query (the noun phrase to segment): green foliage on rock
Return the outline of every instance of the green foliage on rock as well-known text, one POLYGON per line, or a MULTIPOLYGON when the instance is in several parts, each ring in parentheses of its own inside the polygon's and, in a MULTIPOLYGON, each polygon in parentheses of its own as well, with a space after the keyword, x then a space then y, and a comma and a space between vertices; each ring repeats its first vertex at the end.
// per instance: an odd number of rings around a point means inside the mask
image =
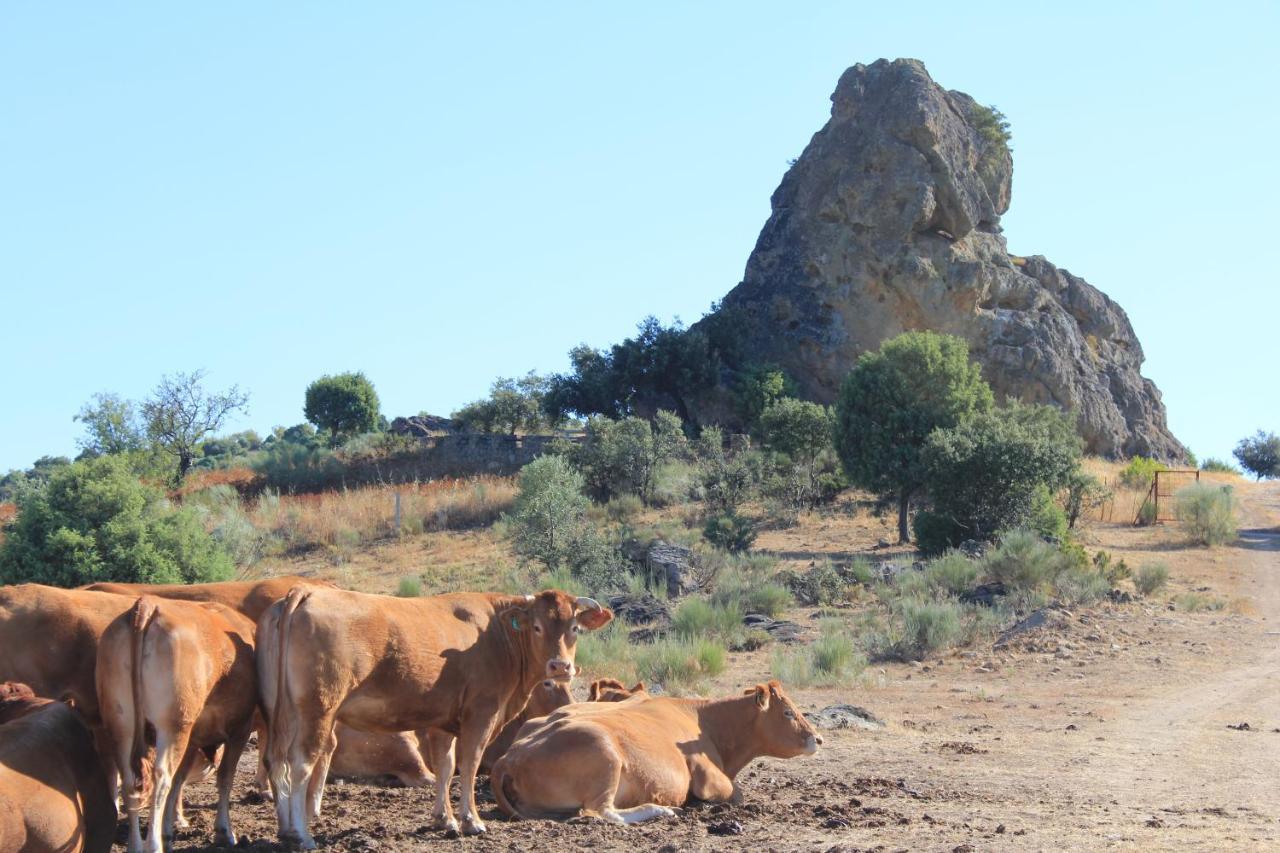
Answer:
POLYGON ((380 423, 380 402, 374 386, 362 372, 350 372, 330 376, 326 375, 312 382, 305 391, 304 416, 319 429, 329 433, 334 444, 353 435, 375 431, 380 423))
POLYGON ((57 469, 46 484, 20 493, 18 518, 8 529, 0 550, 0 583, 35 582, 68 587, 101 581, 158 583, 206 582, 229 579, 234 571, 231 559, 210 537, 193 510, 172 507, 161 492, 138 481, 123 456, 101 456, 57 469))
POLYGON ((882 495, 897 496, 899 507, 899 540, 909 540, 908 517, 911 499, 925 482, 926 469, 921 455, 927 439, 934 430, 952 428, 962 421, 991 407, 993 396, 976 363, 969 361, 967 344, 960 338, 928 332, 909 332, 885 342, 877 352, 865 354, 843 382, 835 412, 834 445, 851 483, 882 495))
POLYGON ((1033 527, 1045 534, 1060 538, 1066 533, 1066 518, 1050 496, 1067 482, 1079 459, 1083 444, 1069 419, 1053 407, 1016 404, 977 415, 952 428, 939 430, 928 437, 922 455, 926 481, 933 508, 927 513, 944 521, 917 519, 917 528, 929 524, 929 541, 921 541, 921 547, 933 553, 967 539, 992 540, 1003 531, 1018 527, 1033 527))
POLYGON ((1280 477, 1280 436, 1260 430, 1254 435, 1241 440, 1232 453, 1246 472, 1254 475, 1257 480, 1280 477))

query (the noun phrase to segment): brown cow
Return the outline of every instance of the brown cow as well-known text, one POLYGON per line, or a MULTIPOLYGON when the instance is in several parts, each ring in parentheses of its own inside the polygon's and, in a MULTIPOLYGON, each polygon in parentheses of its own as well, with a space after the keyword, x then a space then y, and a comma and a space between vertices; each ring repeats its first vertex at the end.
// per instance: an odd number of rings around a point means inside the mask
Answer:
POLYGON ((169 584, 97 583, 84 587, 84 589, 127 595, 131 601, 142 595, 152 595, 162 598, 219 603, 243 614, 255 623, 272 603, 283 598, 294 586, 314 586, 333 587, 329 582, 298 576, 284 576, 255 581, 236 581, 190 584, 169 584))
POLYGON ((138 817, 144 783, 143 757, 153 741, 151 816, 147 850, 158 853, 171 844, 182 785, 200 753, 224 744, 224 756, 217 773, 218 799, 215 833, 218 844, 235 845, 235 837, 230 825, 229 799, 236 766, 251 733, 257 695, 253 648, 255 624, 238 612, 218 603, 192 602, 144 596, 108 626, 98 647, 98 681, 99 705, 122 780, 129 821, 129 851, 143 849, 138 817))
POLYGON ((581 704, 560 709, 542 721, 533 721, 522 730, 520 738, 495 766, 489 782, 501 809, 514 816, 537 817, 590 813, 612 822, 627 824, 674 814, 670 807, 683 805, 690 797, 712 802, 725 801, 735 795, 734 778, 750 761, 761 756, 785 758, 814 753, 822 741, 775 680, 746 691, 745 695, 716 700, 684 699, 641 695, 613 705, 581 704))
MULTIPOLYGON (((568 681, 573 677, 577 633, 605 626, 613 614, 594 601, 551 589, 533 597, 467 593, 415 598, 400 598, 326 589, 296 589, 266 612, 259 624, 259 683, 270 726, 270 771, 281 837, 309 849, 316 846, 307 825, 319 812, 338 722, 373 731, 441 730, 457 739, 461 784, 462 830, 471 835, 486 830, 473 805, 475 776, 490 736, 521 711, 534 687, 545 678, 568 681)), ((433 750, 432 761, 438 780, 453 777, 454 750, 433 750)), ((436 821, 443 829, 457 830, 448 796, 437 800, 436 821)))
POLYGON ((0 683, 0 851, 55 851, 99 853, 109 850, 115 834, 116 811, 91 733, 77 712, 62 702, 36 698, 28 685, 0 683))

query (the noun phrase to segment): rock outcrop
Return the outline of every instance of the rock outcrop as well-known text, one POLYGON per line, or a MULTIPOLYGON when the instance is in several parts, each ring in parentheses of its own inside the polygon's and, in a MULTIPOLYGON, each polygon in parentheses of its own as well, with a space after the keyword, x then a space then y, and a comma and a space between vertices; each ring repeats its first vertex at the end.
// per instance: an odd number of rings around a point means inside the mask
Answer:
MULTIPOLYGON (((1011 200, 1012 158, 991 113, 967 95, 937 86, 920 61, 901 59, 854 66, 843 74, 834 93, 831 117, 786 174, 772 198, 772 212, 747 263, 744 279, 721 303, 742 330, 747 363, 779 365, 790 374, 806 397, 829 403, 858 356, 905 330, 927 329, 963 336, 999 397, 1057 405, 1075 412, 1090 452, 1113 456, 1144 455, 1179 461, 1186 451, 1168 430, 1159 390, 1140 374, 1143 352, 1124 311, 1096 287, 1039 257, 1010 257, 999 223, 1011 200)), ((717 420, 723 392, 703 399, 701 420, 717 420)))

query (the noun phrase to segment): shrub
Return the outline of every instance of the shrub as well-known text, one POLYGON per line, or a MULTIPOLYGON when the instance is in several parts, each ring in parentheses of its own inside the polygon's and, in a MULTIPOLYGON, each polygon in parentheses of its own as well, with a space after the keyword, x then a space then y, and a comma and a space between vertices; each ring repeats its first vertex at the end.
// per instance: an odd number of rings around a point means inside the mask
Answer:
POLYGON ((831 605, 845 601, 850 584, 837 568, 829 562, 825 561, 815 565, 803 574, 793 578, 792 589, 802 603, 812 605, 831 605))
POLYGON ((888 634, 875 641, 880 656, 908 660, 918 660, 955 644, 963 636, 962 609, 955 601, 931 601, 907 596, 894 604, 892 617, 893 623, 888 634))
POLYGON ((1159 591, 1166 585, 1169 574, 1167 566, 1160 562, 1146 564, 1140 568, 1134 579, 1135 586, 1139 593, 1148 597, 1159 591))
POLYGON ((679 418, 670 412, 659 411, 651 423, 643 418, 631 417, 616 421, 600 417, 591 418, 586 424, 586 437, 583 443, 567 450, 569 459, 582 474, 588 490, 598 499, 607 499, 618 494, 629 493, 636 494, 647 504, 653 501, 658 483, 658 473, 662 466, 686 452, 687 444, 679 418))
POLYGON ((866 666, 866 658, 857 651, 854 640, 839 620, 829 619, 822 621, 820 637, 807 646, 778 647, 772 656, 771 667, 774 676, 787 684, 800 687, 813 686, 831 686, 848 684, 860 675, 866 666))
POLYGON ((1114 560, 1108 552, 1099 551, 1094 554, 1092 561, 1094 568, 1113 586, 1130 577, 1131 572, 1124 559, 1114 560))
POLYGON ((637 495, 623 494, 610 499, 605 506, 605 514, 612 521, 623 523, 632 519, 643 511, 644 507, 642 500, 637 495))
POLYGON ((1132 458, 1119 474, 1120 481, 1127 487, 1140 490, 1147 490, 1151 487, 1156 472, 1168 470, 1166 465, 1154 459, 1137 456, 1132 458))
POLYGON ((516 552, 526 559, 536 560, 552 570, 582 565, 584 558, 597 552, 598 546, 593 532, 586 523, 586 512, 589 502, 583 492, 583 478, 560 456, 544 456, 528 464, 521 470, 519 491, 511 514, 508 520, 510 532, 516 552))
POLYGON ((1196 592, 1188 592, 1177 596, 1174 600, 1175 607, 1179 610, 1187 612, 1216 611, 1224 609, 1226 605, 1226 601, 1215 596, 1211 596, 1196 592))
POLYGON ((680 639, 714 638, 730 645, 735 644, 745 632, 743 621, 744 612, 739 602, 730 600, 718 604, 704 598, 690 597, 681 602, 672 614, 671 630, 680 639))
POLYGON ((749 500, 761 478, 761 467, 759 455, 748 451, 728 450, 724 447, 724 435, 718 427, 706 427, 701 432, 696 447, 697 469, 707 507, 712 513, 723 514, 736 513, 742 504, 749 500))
POLYGON ((1252 437, 1242 439, 1232 453, 1240 463, 1244 470, 1254 475, 1256 479, 1280 477, 1280 436, 1260 430, 1252 437))
POLYGON ((288 492, 321 490, 341 479, 342 467, 329 449, 281 441, 272 444, 264 454, 254 462, 253 469, 262 477, 265 488, 288 492))
POLYGON ((543 405, 548 381, 532 372, 518 379, 499 378, 492 384, 489 398, 473 402, 452 414, 453 419, 460 422, 465 430, 489 433, 502 433, 514 435, 519 431, 534 432, 551 426, 544 414, 543 405))
POLYGON ((926 556, 940 555, 953 546, 967 539, 967 530, 951 518, 928 510, 920 510, 915 514, 912 523, 918 549, 926 556))
POLYGON ((1193 542, 1204 545, 1221 545, 1233 540, 1236 535, 1236 524, 1232 489, 1228 486, 1218 486, 1205 483, 1197 483, 1179 490, 1175 496, 1175 507, 1178 520, 1190 535, 1193 542))
POLYGON ((1068 529, 1074 529, 1079 517, 1100 507, 1112 498, 1112 491, 1096 477, 1078 468, 1068 476, 1062 499, 1062 505, 1066 515, 1068 529))
POLYGON ((329 433, 336 442, 339 438, 374 431, 379 427, 380 407, 378 396, 372 384, 362 372, 349 372, 331 376, 327 375, 311 383, 305 391, 304 416, 320 429, 329 433))
POLYGON ((922 452, 927 438, 934 430, 953 427, 973 414, 989 409, 994 395, 981 376, 981 367, 969 359, 967 344, 960 338, 928 332, 908 332, 885 342, 877 352, 864 354, 843 382, 835 409, 834 444, 850 483, 882 495, 893 495, 899 504, 899 542, 907 542, 910 502, 926 481, 922 452))
POLYGON ((406 598, 418 597, 422 595, 422 582, 420 577, 404 577, 400 579, 395 595, 399 597, 406 598))
POLYGON ((713 639, 701 638, 689 640, 661 640, 651 644, 639 646, 635 654, 635 674, 637 678, 651 684, 661 685, 670 691, 678 691, 694 687, 723 672, 726 664, 727 650, 723 644, 713 639))
POLYGON ((1059 538, 1066 533, 1066 517, 1051 499, 1051 494, 1065 484, 1078 462, 1082 443, 1068 417, 1052 407, 1015 404, 976 415, 953 428, 937 430, 928 437, 922 453, 926 484, 935 514, 955 522, 948 544, 957 546, 965 539, 990 540, 1007 530, 1019 527, 1043 528, 1059 538))
POLYGON ((1199 466, 1202 471, 1213 473, 1234 474, 1239 474, 1240 471, 1225 461, 1212 457, 1207 459, 1199 466))
POLYGON ((737 558, 717 575, 710 600, 718 606, 735 607, 743 613, 756 613, 774 617, 778 616, 793 604, 794 600, 790 591, 772 579, 773 561, 767 560, 737 558))
POLYGON ((1155 503, 1148 498, 1144 498, 1143 502, 1139 507, 1137 519, 1138 526, 1149 526, 1155 523, 1157 519, 1157 509, 1155 503))
POLYGON ((202 582, 228 579, 234 573, 231 559, 206 532, 195 509, 172 507, 158 490, 138 482, 121 456, 102 456, 57 469, 44 487, 25 489, 18 494, 18 518, 6 530, 6 538, 0 549, 0 583, 35 582, 67 587, 102 581, 158 583, 202 582))
POLYGON ((708 519, 704 527, 703 536, 712 545, 732 553, 740 553, 749 549, 756 539, 755 525, 750 519, 736 514, 717 515, 708 519))
POLYGON ((925 569, 924 575, 931 587, 951 596, 958 596, 972 588, 979 572, 978 564, 961 553, 953 551, 931 561, 925 569))
POLYGON ((990 580, 1003 583, 1012 591, 1043 591, 1051 587, 1058 575, 1069 568, 1069 562, 1060 550, 1045 542, 1033 533, 1025 530, 1016 530, 1005 534, 998 547, 988 552, 981 561, 981 568, 990 580))
POLYGON ((1080 604, 1091 603, 1107 596, 1111 589, 1111 585, 1101 573, 1086 569, 1070 568, 1055 577, 1054 590, 1058 599, 1066 604, 1080 604))

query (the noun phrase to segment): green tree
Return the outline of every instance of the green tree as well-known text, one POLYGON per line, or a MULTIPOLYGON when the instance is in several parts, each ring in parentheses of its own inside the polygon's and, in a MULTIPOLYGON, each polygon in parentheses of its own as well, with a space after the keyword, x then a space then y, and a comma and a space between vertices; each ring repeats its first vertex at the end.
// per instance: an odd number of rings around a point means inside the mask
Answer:
POLYGON ((790 495, 789 503, 796 509, 814 505, 820 497, 819 475, 823 473, 819 465, 820 459, 828 469, 835 466, 831 457, 833 418, 831 409, 812 402, 783 397, 765 409, 760 418, 760 425, 766 447, 776 453, 775 463, 780 470, 773 479, 776 487, 771 490, 783 495, 790 495))
POLYGON ((465 429, 481 432, 494 432, 514 435, 518 432, 532 433, 548 428, 553 425, 546 416, 543 407, 547 384, 547 380, 531 372, 520 379, 499 378, 492 384, 489 398, 469 403, 451 416, 462 423, 465 429))
POLYGON ((669 411, 658 411, 652 423, 640 417, 630 417, 619 420, 598 417, 587 420, 585 441, 571 450, 570 459, 583 475, 590 493, 604 500, 626 492, 637 495, 648 504, 653 500, 660 466, 686 452, 687 445, 680 419, 669 411))
POLYGON ((509 521, 513 544, 518 554, 527 559, 538 561, 552 571, 573 566, 583 553, 595 550, 594 534, 587 521, 586 514, 590 502, 584 493, 584 478, 561 456, 543 456, 525 466, 521 471, 519 489, 509 521))
POLYGON ((73 420, 81 422, 85 425, 85 434, 76 442, 87 455, 120 454, 142 450, 146 446, 147 433, 134 403, 115 394, 106 392, 95 394, 92 400, 84 405, 73 420))
POLYGON ((207 392, 203 387, 204 371, 198 370, 189 374, 179 372, 163 378, 140 409, 148 436, 152 443, 175 460, 177 464, 176 481, 181 482, 197 457, 202 442, 206 436, 217 432, 231 413, 247 411, 248 395, 234 386, 222 393, 207 392))
POLYGON ((738 414, 747 430, 753 434, 758 431, 760 419, 767 408, 776 402, 786 397, 793 397, 796 392, 794 384, 783 370, 772 367, 759 366, 745 369, 737 379, 735 395, 738 414))
POLYGON ((1246 471, 1254 475, 1257 480, 1280 477, 1280 438, 1275 434, 1258 430, 1254 436, 1242 439, 1232 453, 1246 471))
POLYGON ((102 581, 161 583, 203 582, 229 579, 233 571, 232 559, 210 539, 193 510, 172 507, 160 491, 139 482, 122 456, 101 456, 56 469, 45 486, 22 491, 18 497, 19 511, 0 548, 0 583, 36 582, 67 587, 102 581))
POLYGON ((375 431, 379 427, 380 403, 374 386, 362 372, 349 372, 335 375, 326 375, 310 383, 305 393, 304 416, 319 429, 328 432, 332 443, 336 445, 344 439, 357 434, 375 431))
POLYGON ((920 454, 929 435, 936 429, 953 427, 964 419, 991 408, 993 396, 976 363, 969 361, 967 344, 960 338, 928 332, 908 332, 885 342, 878 352, 863 355, 844 381, 836 404, 835 447, 851 483, 864 489, 897 497, 899 542, 910 541, 908 519, 911 500, 923 483, 926 474, 920 454))
POLYGON ((1053 407, 1015 404, 969 417, 954 427, 936 430, 926 441, 921 456, 925 471, 925 484, 932 502, 932 510, 917 514, 917 532, 928 530, 930 535, 917 535, 921 547, 932 553, 967 539, 992 540, 999 534, 1014 528, 1042 526, 1045 510, 1051 508, 1055 517, 1048 526, 1066 528, 1066 519, 1049 496, 1067 485, 1078 464, 1083 445, 1069 417, 1053 407))
POLYGON ((751 497, 761 478, 761 468, 759 454, 747 451, 735 451, 726 449, 724 445, 724 434, 719 427, 703 427, 696 444, 695 455, 699 478, 703 488, 705 503, 710 511, 721 516, 736 516, 739 508, 751 497))

